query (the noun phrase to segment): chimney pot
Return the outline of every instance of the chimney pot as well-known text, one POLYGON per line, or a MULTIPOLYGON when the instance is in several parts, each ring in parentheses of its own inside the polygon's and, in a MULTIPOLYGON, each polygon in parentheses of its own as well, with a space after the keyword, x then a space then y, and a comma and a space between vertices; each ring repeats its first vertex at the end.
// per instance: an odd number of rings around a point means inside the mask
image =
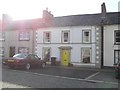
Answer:
POLYGON ((101 6, 101 13, 106 13, 106 6, 104 2, 103 3, 101 6))
POLYGON ((48 7, 47 6, 46 11, 48 11, 48 7))

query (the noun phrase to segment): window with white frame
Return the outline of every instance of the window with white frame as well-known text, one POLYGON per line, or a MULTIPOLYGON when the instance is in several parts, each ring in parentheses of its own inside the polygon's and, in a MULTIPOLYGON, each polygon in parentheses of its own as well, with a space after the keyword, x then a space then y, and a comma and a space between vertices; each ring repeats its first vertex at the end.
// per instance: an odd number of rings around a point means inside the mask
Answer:
POLYGON ((82 48, 82 62, 85 63, 90 63, 91 53, 91 52, 90 48, 85 47, 87 48, 82 48))
POLYGON ((69 43, 70 41, 70 31, 62 31, 62 43, 69 43))
POLYGON ((114 64, 118 63, 119 61, 120 63, 120 50, 114 50, 114 64))
POLYGON ((114 38, 114 43, 116 44, 120 44, 120 30, 115 30, 114 33, 115 37, 114 38))
POLYGON ((0 39, 1 41, 5 40, 5 32, 0 32, 0 39))
POLYGON ((0 47, 0 57, 3 57, 4 55, 4 47, 0 47))
POLYGON ((49 32, 44 32, 44 36, 43 40, 44 38, 44 43, 50 43, 51 41, 51 33, 49 32))
POLYGON ((43 47, 43 51, 42 49, 43 53, 43 59, 50 61, 51 57, 51 48, 49 47, 43 47))
POLYGON ((27 47, 19 47, 18 49, 18 53, 29 53, 29 48, 27 47))
POLYGON ((23 31, 19 32, 19 40, 30 40, 30 33, 27 31, 23 31))
POLYGON ((91 41, 91 33, 90 32, 92 31, 88 30, 83 30, 82 36, 84 37, 82 37, 83 41, 82 39, 83 43, 90 43, 91 41))

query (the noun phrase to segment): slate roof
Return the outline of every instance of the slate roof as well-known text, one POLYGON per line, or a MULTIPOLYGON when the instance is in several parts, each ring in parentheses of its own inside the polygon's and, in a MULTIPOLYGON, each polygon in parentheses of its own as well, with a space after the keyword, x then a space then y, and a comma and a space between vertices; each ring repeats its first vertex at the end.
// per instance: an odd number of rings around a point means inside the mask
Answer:
POLYGON ((107 22, 104 24, 109 25, 116 24, 120 24, 120 12, 110 12, 112 13, 107 13, 107 22))
MULTIPOLYGON (((100 25, 101 23, 101 14, 100 13, 98 14, 92 14, 78 15, 67 16, 59 17, 55 17, 53 21, 53 26, 56 27, 72 26, 89 25, 100 25)), ((110 12, 112 13, 107 13, 106 17, 107 15, 106 22, 104 22, 105 25, 120 24, 120 12, 110 12)))
MULTIPOLYGON (((12 27, 12 29, 19 29, 30 28, 34 29, 37 28, 41 28, 54 27, 58 27, 73 26, 88 25, 100 25, 101 23, 101 13, 97 13, 99 14, 90 14, 76 15, 64 16, 58 17, 54 17, 50 20, 44 21, 45 20, 41 18, 28 20, 15 21, 9 26, 12 27)), ((104 23, 105 25, 120 24, 120 12, 110 12, 108 13, 107 13, 106 17, 107 15, 107 17, 104 23)))
POLYGON ((34 19, 24 20, 20 20, 12 21, 8 24, 7 25, 7 30, 17 30, 30 29, 35 29, 41 26, 42 20, 43 19, 37 18, 39 19, 34 19))
POLYGON ((60 17, 56 17, 54 20, 54 26, 73 26, 86 25, 94 25, 99 24, 100 20, 99 16, 100 18, 100 15, 98 14, 89 14, 85 15, 76 15, 68 16, 60 17))
POLYGON ((18 29, 22 29, 26 28, 30 29, 28 28, 32 29, 36 28, 42 23, 42 19, 38 18, 40 19, 36 19, 22 20, 16 21, 12 23, 13 27, 18 29))

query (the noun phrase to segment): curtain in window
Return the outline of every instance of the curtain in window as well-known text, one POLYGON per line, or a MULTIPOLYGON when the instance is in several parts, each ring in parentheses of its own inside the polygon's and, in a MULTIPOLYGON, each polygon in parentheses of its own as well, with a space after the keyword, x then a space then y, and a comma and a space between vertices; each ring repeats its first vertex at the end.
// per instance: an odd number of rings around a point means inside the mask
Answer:
POLYGON ((29 40, 30 37, 29 32, 20 32, 19 36, 19 40, 29 40))
POLYGON ((82 48, 82 59, 83 63, 90 63, 90 48, 82 48))
POLYGON ((120 61, 120 50, 115 50, 115 58, 114 63, 118 63, 116 62, 120 61))
POLYGON ((18 53, 29 53, 29 48, 25 47, 20 47, 18 51, 18 53))
POLYGON ((51 58, 50 53, 50 48, 43 48, 43 58, 46 60, 50 61, 50 56, 51 58))

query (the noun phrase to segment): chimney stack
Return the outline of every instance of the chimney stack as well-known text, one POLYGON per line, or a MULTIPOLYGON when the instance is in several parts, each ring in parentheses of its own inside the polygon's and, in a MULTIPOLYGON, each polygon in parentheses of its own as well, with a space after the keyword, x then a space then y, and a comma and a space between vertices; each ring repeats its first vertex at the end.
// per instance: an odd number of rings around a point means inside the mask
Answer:
POLYGON ((106 6, 104 2, 101 6, 101 17, 102 19, 106 18, 106 6))
POLYGON ((2 17, 2 28, 3 30, 7 29, 7 27, 11 25, 12 21, 12 19, 9 15, 5 14, 3 14, 2 17))
POLYGON ((8 23, 12 21, 12 19, 9 15, 5 14, 2 15, 2 20, 4 23, 8 23))
POLYGON ((106 6, 104 2, 101 6, 101 24, 104 24, 108 22, 107 15, 106 6))
POLYGON ((54 16, 50 13, 52 12, 47 10, 49 9, 47 7, 45 11, 44 9, 43 12, 42 18, 43 18, 45 22, 53 19, 54 16))

